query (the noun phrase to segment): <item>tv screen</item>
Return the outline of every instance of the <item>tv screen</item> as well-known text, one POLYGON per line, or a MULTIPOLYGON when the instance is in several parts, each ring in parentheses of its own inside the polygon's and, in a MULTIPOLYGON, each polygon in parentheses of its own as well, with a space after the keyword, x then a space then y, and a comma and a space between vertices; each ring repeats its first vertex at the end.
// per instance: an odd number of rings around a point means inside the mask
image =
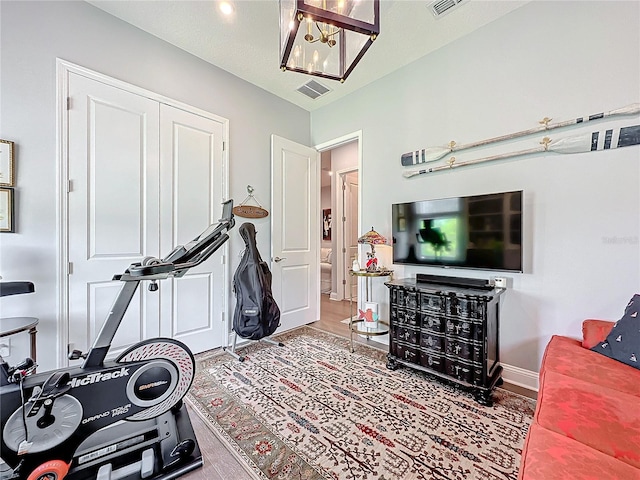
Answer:
POLYGON ((522 271, 522 191, 513 191, 483 195, 427 200, 408 203, 392 204, 393 263, 398 264, 421 265, 493 270, 522 271))

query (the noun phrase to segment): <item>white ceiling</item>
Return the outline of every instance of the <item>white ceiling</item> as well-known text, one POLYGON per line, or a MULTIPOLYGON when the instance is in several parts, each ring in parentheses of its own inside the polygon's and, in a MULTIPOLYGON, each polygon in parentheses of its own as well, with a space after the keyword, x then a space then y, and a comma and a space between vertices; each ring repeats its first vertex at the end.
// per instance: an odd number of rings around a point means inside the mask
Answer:
POLYGON ((196 56, 303 108, 310 111, 328 104, 378 79, 530 2, 532 0, 469 0, 436 20, 428 7, 433 1, 403 0, 380 0, 380 34, 348 79, 342 83, 288 71, 283 73, 279 67, 279 13, 277 0, 232 0, 236 11, 229 17, 224 17, 217 8, 218 0, 149 0, 143 1, 87 0, 93 5, 196 56), (313 77, 333 91, 313 101, 295 90, 313 77))

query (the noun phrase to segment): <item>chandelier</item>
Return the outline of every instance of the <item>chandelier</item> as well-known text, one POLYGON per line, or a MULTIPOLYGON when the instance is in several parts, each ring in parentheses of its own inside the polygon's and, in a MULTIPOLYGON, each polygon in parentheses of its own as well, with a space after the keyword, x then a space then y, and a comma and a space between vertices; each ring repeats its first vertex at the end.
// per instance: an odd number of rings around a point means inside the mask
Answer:
POLYGON ((379 0, 280 0, 280 66, 283 71, 289 70, 344 82, 370 46, 379 34, 379 0))

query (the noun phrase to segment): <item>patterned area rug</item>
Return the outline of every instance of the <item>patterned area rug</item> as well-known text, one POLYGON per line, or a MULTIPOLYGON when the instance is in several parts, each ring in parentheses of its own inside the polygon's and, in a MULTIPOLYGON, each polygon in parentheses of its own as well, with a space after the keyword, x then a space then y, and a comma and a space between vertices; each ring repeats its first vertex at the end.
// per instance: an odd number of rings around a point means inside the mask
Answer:
POLYGON ((479 406, 470 395, 453 386, 444 385, 423 373, 404 367, 392 372, 386 368, 386 352, 357 344, 355 353, 349 353, 348 340, 306 327, 277 337, 286 344, 283 348, 255 342, 241 351, 247 358, 242 363, 223 353, 198 355, 196 377, 188 398, 220 438, 224 440, 258 478, 281 479, 411 480, 415 479, 470 480, 516 480, 522 445, 535 407, 532 400, 498 389, 495 393, 493 407, 479 406))

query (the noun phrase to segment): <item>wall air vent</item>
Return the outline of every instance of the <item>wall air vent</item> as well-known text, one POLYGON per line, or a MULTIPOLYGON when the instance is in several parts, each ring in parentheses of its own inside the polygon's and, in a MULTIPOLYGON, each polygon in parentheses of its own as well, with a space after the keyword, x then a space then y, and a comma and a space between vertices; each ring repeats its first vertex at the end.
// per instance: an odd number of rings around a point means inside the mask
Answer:
POLYGON ((332 90, 318 82, 314 80, 310 80, 310 81, 298 88, 297 91, 301 93, 314 100, 319 97, 331 91, 332 90))
POLYGON ((444 15, 449 13, 453 10, 457 8, 469 0, 437 0, 431 3, 427 6, 435 18, 439 18, 444 15))

